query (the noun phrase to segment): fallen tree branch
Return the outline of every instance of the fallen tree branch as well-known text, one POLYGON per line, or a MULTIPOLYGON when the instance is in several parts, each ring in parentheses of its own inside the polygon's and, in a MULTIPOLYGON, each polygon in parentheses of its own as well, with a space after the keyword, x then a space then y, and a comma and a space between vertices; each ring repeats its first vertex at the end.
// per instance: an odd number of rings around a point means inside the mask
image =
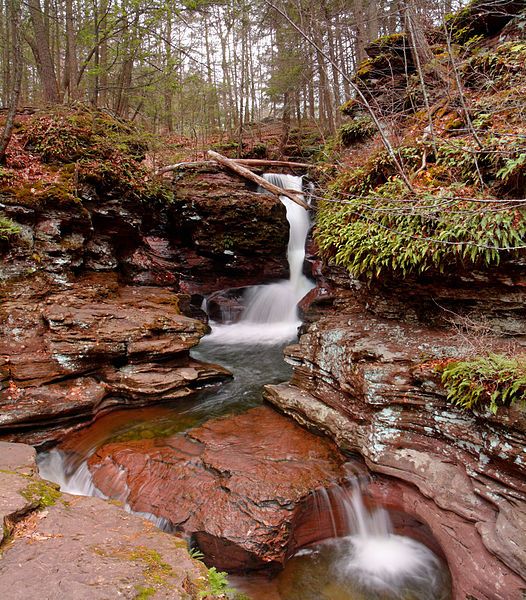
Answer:
POLYGON ((208 155, 218 163, 244 178, 249 180, 257 184, 271 193, 277 196, 285 196, 303 208, 307 210, 309 209, 300 192, 294 192, 280 188, 269 182, 241 165, 236 161, 227 158, 209 149, 208 155))
MULTIPOLYGON (((285 167, 306 169, 312 167, 313 164, 274 160, 258 159, 232 159, 235 163, 248 166, 259 167, 285 167)), ((158 175, 181 168, 182 168, 216 165, 216 161, 195 161, 193 162, 182 162, 162 167, 156 171, 158 175)))

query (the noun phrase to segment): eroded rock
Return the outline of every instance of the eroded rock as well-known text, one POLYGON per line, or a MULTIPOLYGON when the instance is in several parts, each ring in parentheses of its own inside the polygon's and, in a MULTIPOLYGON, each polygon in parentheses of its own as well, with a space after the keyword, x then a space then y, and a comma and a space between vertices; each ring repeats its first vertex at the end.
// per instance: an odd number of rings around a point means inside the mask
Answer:
POLYGON ((23 600, 41 598, 68 598, 96 600, 119 597, 131 600, 147 593, 149 597, 164 599, 197 599, 207 588, 206 570, 202 564, 190 558, 184 541, 156 529, 153 524, 139 517, 128 514, 121 507, 97 498, 88 498, 59 493, 53 485, 41 480, 37 473, 34 450, 27 445, 0 443, 0 515, 3 525, 1 530, 0 590, 12 600, 23 600))
MULTIPOLYGON (((208 330, 204 323, 181 314, 178 295, 164 288, 121 286, 113 274, 92 274, 68 282, 62 287, 44 286, 39 278, 11 285, 0 310, 0 369, 2 385, 0 392, 0 433, 12 439, 22 439, 21 432, 86 419, 109 407, 133 403, 138 405, 187 396, 200 386, 228 376, 229 372, 219 366, 205 364, 189 358, 189 351, 208 330)), ((48 439, 55 439, 57 432, 50 429, 48 439)), ((39 441, 46 441, 45 432, 39 441)))
MULTIPOLYGON (((266 398, 301 423, 324 432, 337 441, 340 447, 362 455, 370 469, 381 476, 370 492, 375 501, 410 514, 427 524, 446 556, 453 578, 455 599, 475 598, 482 600, 501 598, 519 599, 526 586, 525 522, 526 418, 523 410, 501 408, 495 417, 488 412, 463 411, 448 404, 437 374, 427 365, 446 357, 465 356, 466 336, 446 329, 433 329, 417 322, 388 320, 373 315, 345 292, 339 300, 337 291, 332 308, 324 307, 325 316, 310 326, 298 343, 286 350, 287 360, 295 367, 290 384, 266 386, 266 398)), ((509 343, 497 338, 492 341, 495 351, 509 343)))
POLYGON ((328 486, 344 476, 343 464, 344 458, 330 441, 310 433, 268 407, 257 407, 241 415, 213 420, 187 433, 164 439, 108 444, 97 451, 89 461, 95 484, 105 494, 127 501, 133 510, 147 512, 166 519, 182 532, 193 536, 211 563, 225 569, 259 568, 269 564, 282 564, 288 554, 304 541, 312 541, 313 532, 294 533, 294 523, 304 511, 312 490, 328 486))

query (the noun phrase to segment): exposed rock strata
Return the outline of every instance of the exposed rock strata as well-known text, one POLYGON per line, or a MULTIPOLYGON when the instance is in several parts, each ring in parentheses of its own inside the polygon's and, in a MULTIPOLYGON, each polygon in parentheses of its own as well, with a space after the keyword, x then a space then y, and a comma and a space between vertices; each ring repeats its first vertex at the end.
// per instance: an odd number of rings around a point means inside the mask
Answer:
POLYGON ((40 598, 68 598, 96 600, 119 597, 131 600, 148 592, 148 597, 163 599, 198 599, 200 590, 206 590, 206 571, 202 564, 190 558, 183 540, 161 532, 149 522, 129 514, 114 504, 95 498, 87 498, 62 494, 38 477, 33 449, 25 445, 0 443, 0 519, 3 526, 0 530, 0 590, 11 600, 24 600, 40 598))
POLYGON ((177 239, 181 254, 186 258, 182 266, 184 291, 206 293, 235 285, 253 285, 269 279, 286 277, 287 273, 286 251, 288 240, 288 226, 284 205, 272 195, 258 193, 249 187, 246 181, 226 173, 218 168, 208 167, 191 170, 185 169, 184 175, 178 176, 175 182, 176 199, 172 211, 172 236, 177 239))
POLYGON ((36 272, 52 274, 58 282, 66 275, 88 272, 118 272, 123 280, 130 284, 171 287, 183 291, 203 294, 231 286, 233 281, 246 285, 285 276, 287 272, 286 250, 289 230, 284 207, 278 198, 249 189, 243 179, 212 167, 206 169, 186 170, 174 182, 175 200, 171 203, 159 203, 153 206, 137 200, 98 196, 95 190, 85 184, 79 191, 79 202, 69 205, 62 205, 59 198, 40 205, 30 198, 25 205, 12 198, 0 207, 3 213, 20 227, 21 232, 8 243, 0 239, 0 280, 13 280, 36 272))
MULTIPOLYGON (((320 320, 310 325, 298 344, 288 348, 285 355, 295 367, 291 383, 267 387, 267 399, 303 424, 325 432, 344 448, 362 455, 371 470, 384 476, 370 490, 377 501, 413 515, 427 524, 446 555, 453 577, 456 599, 474 598, 478 600, 519 599, 526 588, 526 488, 526 417, 523 411, 501 408, 498 415, 464 412, 447 404, 444 392, 432 367, 425 366, 434 360, 466 354, 466 337, 451 330, 431 328, 422 324, 384 319, 370 314, 356 298, 361 294, 341 291, 333 296, 334 309, 327 308, 327 296, 315 308, 320 320)), ((507 345, 506 340, 494 340, 493 344, 507 345)))
MULTIPOLYGON (((133 404, 139 405, 187 396, 198 387, 229 375, 225 369, 190 359, 189 351, 208 329, 205 324, 181 314, 179 304, 180 296, 163 288, 120 286, 113 274, 93 274, 69 282, 57 289, 39 278, 8 286, 0 312, 0 372, 2 387, 0 391, 0 433, 12 440, 22 437, 27 430, 61 426, 87 419, 110 406, 133 404)), ((34 434, 33 441, 53 440, 58 432, 51 430, 34 434)))
POLYGON ((89 461, 96 486, 107 495, 127 501, 133 510, 149 512, 166 519, 179 530, 194 537, 209 561, 218 567, 231 570, 281 564, 295 548, 324 536, 323 523, 317 523, 312 516, 313 505, 312 490, 328 486, 344 476, 342 465, 345 459, 331 442, 310 433, 268 407, 258 407, 238 416, 213 420, 183 435, 163 439, 109 444, 101 448, 89 461))

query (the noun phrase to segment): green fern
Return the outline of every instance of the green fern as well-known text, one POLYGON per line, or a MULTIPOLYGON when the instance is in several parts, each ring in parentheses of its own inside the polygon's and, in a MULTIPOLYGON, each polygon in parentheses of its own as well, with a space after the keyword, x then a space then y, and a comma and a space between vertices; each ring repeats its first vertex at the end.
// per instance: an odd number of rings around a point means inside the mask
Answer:
POLYGON ((18 234, 21 230, 19 226, 14 222, 10 219, 5 217, 0 216, 0 239, 6 240, 13 236, 18 234))
POLYGON ((494 415, 500 406, 509 406, 515 404, 526 406, 526 354, 511 358, 503 355, 491 354, 485 357, 478 357, 471 360, 450 362, 438 369, 441 374, 442 382, 448 393, 447 397, 450 402, 456 405, 467 409, 479 406, 487 406, 494 415))
POLYGON ((347 198, 344 204, 328 201, 320 203, 316 223, 315 236, 323 257, 347 269, 355 276, 370 280, 390 274, 404 277, 433 270, 443 272, 453 269, 475 267, 497 266, 507 249, 526 244, 526 215, 520 207, 497 211, 488 210, 492 204, 481 205, 474 201, 463 201, 460 210, 449 210, 443 206, 447 198, 425 197, 417 200, 408 198, 406 202, 401 202, 404 192, 402 182, 396 177, 377 189, 374 196, 363 196, 347 198))

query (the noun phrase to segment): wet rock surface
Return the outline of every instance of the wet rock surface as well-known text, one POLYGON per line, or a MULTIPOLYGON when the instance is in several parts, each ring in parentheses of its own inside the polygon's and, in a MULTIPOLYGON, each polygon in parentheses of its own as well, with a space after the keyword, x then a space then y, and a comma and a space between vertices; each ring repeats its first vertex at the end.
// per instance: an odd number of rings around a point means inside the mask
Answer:
POLYGON ((286 254, 289 230, 284 206, 275 196, 259 193, 244 180, 226 173, 218 167, 185 169, 183 174, 175 176, 175 201, 172 209, 173 233, 184 256, 182 289, 191 293, 207 294, 213 291, 231 287, 234 281, 237 286, 253 285, 272 279, 285 278, 288 273, 286 254))
POLYGON ((150 205, 137 199, 100 196, 86 184, 80 191, 80 202, 65 207, 51 197, 47 204, 18 204, 14 197, 2 206, 3 213, 17 224, 22 231, 8 243, 0 239, 0 280, 11 281, 36 273, 52 274, 57 280, 73 273, 100 272, 118 272, 125 284, 170 287, 184 292, 204 294, 234 285, 251 285, 266 279, 281 278, 287 275, 286 249, 288 238, 288 226, 284 207, 278 198, 247 187, 245 180, 214 167, 203 169, 186 169, 176 175, 173 185, 175 201, 150 205))
MULTIPOLYGON (((526 416, 522 410, 501 408, 497 415, 480 411, 463 411, 447 404, 446 395, 432 366, 433 361, 466 355, 469 337, 453 330, 432 328, 399 314, 399 320, 378 317, 366 309, 359 293, 334 287, 330 301, 327 297, 312 306, 319 321, 310 325, 300 341, 286 350, 286 358, 295 368, 290 384, 267 386, 265 398, 301 423, 325 432, 343 448, 363 456, 368 467, 380 476, 370 490, 373 500, 396 510, 402 510, 428 525, 445 554, 452 574, 455 599, 521 598, 526 585, 526 524, 524 517, 526 506, 526 416)), ((495 350, 506 348, 510 340, 493 338, 491 342, 495 350)))
POLYGON ((0 588, 5 596, 13 600, 26 600, 40 598, 68 598, 96 600, 116 597, 130 599, 138 598, 141 593, 153 598, 198 599, 200 590, 206 590, 206 571, 202 565, 190 558, 184 541, 156 529, 153 524, 139 517, 128 514, 122 508, 98 498, 87 498, 62 494, 52 485, 38 478, 34 450, 27 445, 0 443, 0 518, 4 527, 0 530, 0 588))
POLYGON ((99 449, 89 461, 95 484, 105 495, 126 500, 134 510, 149 512, 166 519, 179 530, 193 537, 209 561, 220 568, 235 570, 281 564, 294 549, 310 539, 307 529, 293 531, 295 523, 305 516, 305 503, 311 501, 312 490, 330 485, 344 476, 343 464, 344 458, 330 441, 310 433, 269 407, 258 407, 240 415, 213 420, 187 433, 163 439, 109 444, 99 449))
POLYGON ((202 363, 189 357, 189 351, 207 331, 206 324, 181 314, 179 303, 180 296, 164 288, 122 286, 112 273, 87 275, 55 286, 39 278, 4 287, 4 301, 0 310, 0 372, 2 388, 0 392, 0 435, 11 440, 25 439, 27 430, 41 430, 41 434, 33 433, 32 441, 55 440, 58 431, 44 428, 85 420, 110 407, 132 404, 139 405, 186 396, 202 385, 228 376, 229 372, 219 366, 202 363))

